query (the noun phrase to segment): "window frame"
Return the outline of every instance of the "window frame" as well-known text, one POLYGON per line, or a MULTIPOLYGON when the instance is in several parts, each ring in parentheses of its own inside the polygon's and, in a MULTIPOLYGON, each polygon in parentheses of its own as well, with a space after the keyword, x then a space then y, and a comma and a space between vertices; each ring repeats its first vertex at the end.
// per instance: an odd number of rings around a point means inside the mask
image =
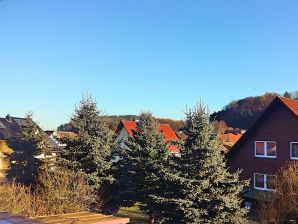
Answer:
POLYGON ((254 143, 255 153, 255 157, 262 158, 277 158, 277 142, 275 141, 255 141, 254 143), (268 143, 275 143, 276 149, 276 151, 275 156, 272 156, 268 155, 268 149, 267 147, 268 143), (260 143, 258 142, 264 143, 264 155, 257 155, 257 149, 256 147, 257 143, 260 143))
POLYGON ((292 144, 295 143, 293 144, 298 144, 298 142, 290 142, 290 159, 293 160, 298 160, 298 157, 293 157, 292 154, 292 144))
POLYGON ((277 176, 272 174, 266 174, 258 173, 254 173, 253 178, 254 185, 254 189, 265 191, 276 191, 276 189, 274 189, 268 188, 268 176, 275 176, 273 177, 277 178, 277 176), (262 188, 260 187, 256 187, 256 175, 263 175, 264 177, 264 187, 262 188))

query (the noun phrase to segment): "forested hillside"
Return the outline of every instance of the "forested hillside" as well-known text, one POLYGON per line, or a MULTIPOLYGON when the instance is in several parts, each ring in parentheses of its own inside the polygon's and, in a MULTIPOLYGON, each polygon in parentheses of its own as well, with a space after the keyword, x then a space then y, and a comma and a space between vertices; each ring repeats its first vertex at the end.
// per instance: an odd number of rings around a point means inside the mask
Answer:
POLYGON ((252 125, 264 110, 272 101, 276 95, 282 95, 289 98, 296 99, 298 98, 298 92, 296 91, 294 92, 285 92, 284 94, 272 93, 267 93, 261 96, 249 97, 243 99, 232 101, 221 110, 217 112, 215 112, 211 115, 211 119, 221 121, 225 121, 227 126, 236 128, 247 129, 252 125))
MULTIPOLYGON (((139 117, 136 115, 120 115, 118 116, 115 115, 111 116, 106 116, 107 121, 108 119, 110 129, 115 132, 121 120, 135 120, 139 117)), ((165 118, 155 118, 158 122, 163 123, 169 124, 175 132, 178 132, 179 128, 181 128, 183 125, 181 120, 176 120, 165 118)), ((66 123, 61 125, 58 127, 58 130, 63 131, 73 131, 73 128, 70 123, 66 123)))
MULTIPOLYGON (((247 97, 243 99, 233 101, 226 105, 221 111, 215 112, 211 115, 211 120, 224 121, 228 127, 238 128, 243 129, 247 129, 255 122, 258 117, 270 103, 271 103, 275 96, 280 95, 290 98, 294 99, 298 99, 298 91, 293 92, 285 92, 284 94, 272 93, 266 93, 261 96, 247 97)), ((112 116, 106 116, 107 121, 108 119, 110 129, 114 131, 116 130, 121 120, 135 120, 139 117, 136 115, 120 115, 118 116, 114 115, 112 116)), ((165 123, 169 124, 173 129, 177 133, 180 128, 183 127, 183 120, 176 120, 165 118, 155 118, 158 122, 165 123)), ((70 123, 59 125, 58 130, 65 131, 72 131, 73 129, 70 123)))

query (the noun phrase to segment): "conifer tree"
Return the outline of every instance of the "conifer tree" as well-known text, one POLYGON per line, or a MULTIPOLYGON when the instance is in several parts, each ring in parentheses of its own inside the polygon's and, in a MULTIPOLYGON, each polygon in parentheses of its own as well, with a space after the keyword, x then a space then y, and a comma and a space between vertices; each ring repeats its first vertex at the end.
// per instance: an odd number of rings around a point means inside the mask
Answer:
POLYGON ((111 159, 111 153, 113 146, 112 134, 105 119, 103 117, 101 112, 97 107, 95 100, 88 94, 83 96, 78 107, 75 110, 74 114, 71 119, 71 125, 73 126, 77 136, 67 141, 67 145, 63 151, 62 157, 69 167, 75 171, 82 171, 86 175, 88 182, 98 190, 104 186, 106 186, 113 181, 113 177, 111 174, 111 168, 112 164, 111 159))
POLYGON ((8 177, 17 179, 17 181, 22 182, 28 184, 35 184, 37 180, 37 175, 39 170, 43 168, 47 165, 49 161, 47 156, 49 153, 47 138, 46 137, 36 123, 32 120, 32 111, 26 114, 25 122, 21 126, 20 132, 14 145, 15 149, 12 155, 11 160, 16 162, 11 163, 11 168, 8 173, 8 177))
POLYGON ((168 167, 164 173, 164 185, 158 195, 154 197, 156 206, 160 208, 160 213, 156 215, 161 223, 185 223, 189 224, 200 223, 243 223, 245 219, 246 210, 241 207, 240 193, 247 182, 239 180, 239 172, 234 173, 230 173, 227 168, 225 159, 221 152, 222 145, 218 140, 218 136, 213 125, 209 120, 209 113, 204 105, 200 103, 193 110, 189 110, 186 114, 186 120, 184 130, 187 137, 181 149, 181 158, 173 158, 168 167))
POLYGON ((123 176, 122 178, 128 183, 130 183, 127 190, 134 193, 134 202, 140 203, 141 209, 144 213, 148 214, 150 218, 150 222, 154 224, 154 218, 157 208, 151 195, 156 195, 159 190, 161 178, 160 179, 160 174, 163 168, 163 165, 168 155, 167 145, 164 140, 162 133, 158 131, 158 124, 154 119, 150 113, 142 113, 137 124, 137 130, 134 134, 134 137, 129 139, 126 144, 127 147, 120 152, 120 159, 118 163, 123 176))

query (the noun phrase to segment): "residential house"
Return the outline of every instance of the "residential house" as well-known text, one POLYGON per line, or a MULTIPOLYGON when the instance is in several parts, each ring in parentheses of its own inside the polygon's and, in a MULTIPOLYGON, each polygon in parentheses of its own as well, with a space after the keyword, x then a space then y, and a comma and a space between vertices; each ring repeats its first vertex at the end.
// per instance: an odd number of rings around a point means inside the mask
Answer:
POLYGON ((220 140, 223 144, 227 150, 231 149, 231 148, 242 136, 242 134, 238 133, 222 133, 224 134, 220 134, 219 138, 220 140))
POLYGON ((273 101, 253 125, 236 143, 227 154, 228 162, 232 172, 242 168, 241 179, 250 180, 250 186, 243 194, 247 207, 250 207, 252 202, 261 197, 268 198, 275 189, 276 178, 276 174, 287 161, 298 160, 298 101, 282 97, 276 97, 273 101))
POLYGON ((67 131, 48 131, 50 130, 44 132, 50 137, 52 141, 54 141, 59 148, 63 148, 66 146, 66 142, 65 144, 64 141, 70 138, 73 138, 77 136, 77 134, 73 132, 67 131))
MULTIPOLYGON (((115 144, 121 149, 123 149, 127 146, 125 146, 125 141, 127 141, 130 135, 133 139, 133 135, 134 131, 137 131, 137 122, 135 121, 122 120, 120 123, 116 132, 117 136, 115 140, 115 144)), ((178 139, 177 135, 176 134, 173 130, 168 124, 160 123, 158 127, 158 129, 163 135, 166 142, 168 142, 172 140, 177 141, 178 139)), ((172 144, 168 144, 168 148, 170 152, 176 155, 179 155, 179 151, 178 147, 177 147, 172 144)))
MULTIPOLYGON (((10 159, 14 155, 21 155, 21 151, 18 149, 17 151, 18 145, 18 138, 22 127, 27 125, 26 118, 12 117, 8 115, 4 118, 0 118, 0 177, 5 177, 6 173, 10 167, 10 162, 16 163, 18 162, 10 159)), ((47 138, 47 143, 46 141, 47 146, 50 150, 52 156, 55 156, 57 151, 60 147, 52 139, 48 138, 48 135, 39 127, 40 132, 47 138)), ((40 155, 37 157, 41 158, 46 155, 40 155)))

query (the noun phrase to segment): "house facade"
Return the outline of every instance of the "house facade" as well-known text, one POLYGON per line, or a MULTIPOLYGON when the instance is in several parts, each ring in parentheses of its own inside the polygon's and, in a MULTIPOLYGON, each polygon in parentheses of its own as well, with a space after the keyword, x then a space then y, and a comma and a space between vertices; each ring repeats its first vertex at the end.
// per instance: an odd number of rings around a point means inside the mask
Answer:
MULTIPOLYGON (((125 144, 129 137, 133 138, 133 133, 138 130, 137 129, 137 122, 135 121, 122 120, 120 123, 116 132, 117 134, 115 141, 116 146, 121 150, 121 149, 125 149, 126 145, 125 144)), ((179 139, 175 132, 173 130, 168 124, 160 123, 158 127, 158 130, 163 134, 164 138, 165 141, 168 142, 172 140, 176 141, 179 139)), ((177 155, 181 152, 180 151, 176 146, 169 144, 168 145, 168 150, 172 153, 176 155, 177 155)))
POLYGON ((276 97, 255 123, 239 140, 230 150, 227 155, 228 160, 231 171, 242 170, 240 178, 244 180, 250 180, 250 186, 243 195, 247 200, 252 199, 256 199, 259 192, 269 193, 275 190, 276 174, 287 161, 298 160, 298 101, 282 97, 276 97))

